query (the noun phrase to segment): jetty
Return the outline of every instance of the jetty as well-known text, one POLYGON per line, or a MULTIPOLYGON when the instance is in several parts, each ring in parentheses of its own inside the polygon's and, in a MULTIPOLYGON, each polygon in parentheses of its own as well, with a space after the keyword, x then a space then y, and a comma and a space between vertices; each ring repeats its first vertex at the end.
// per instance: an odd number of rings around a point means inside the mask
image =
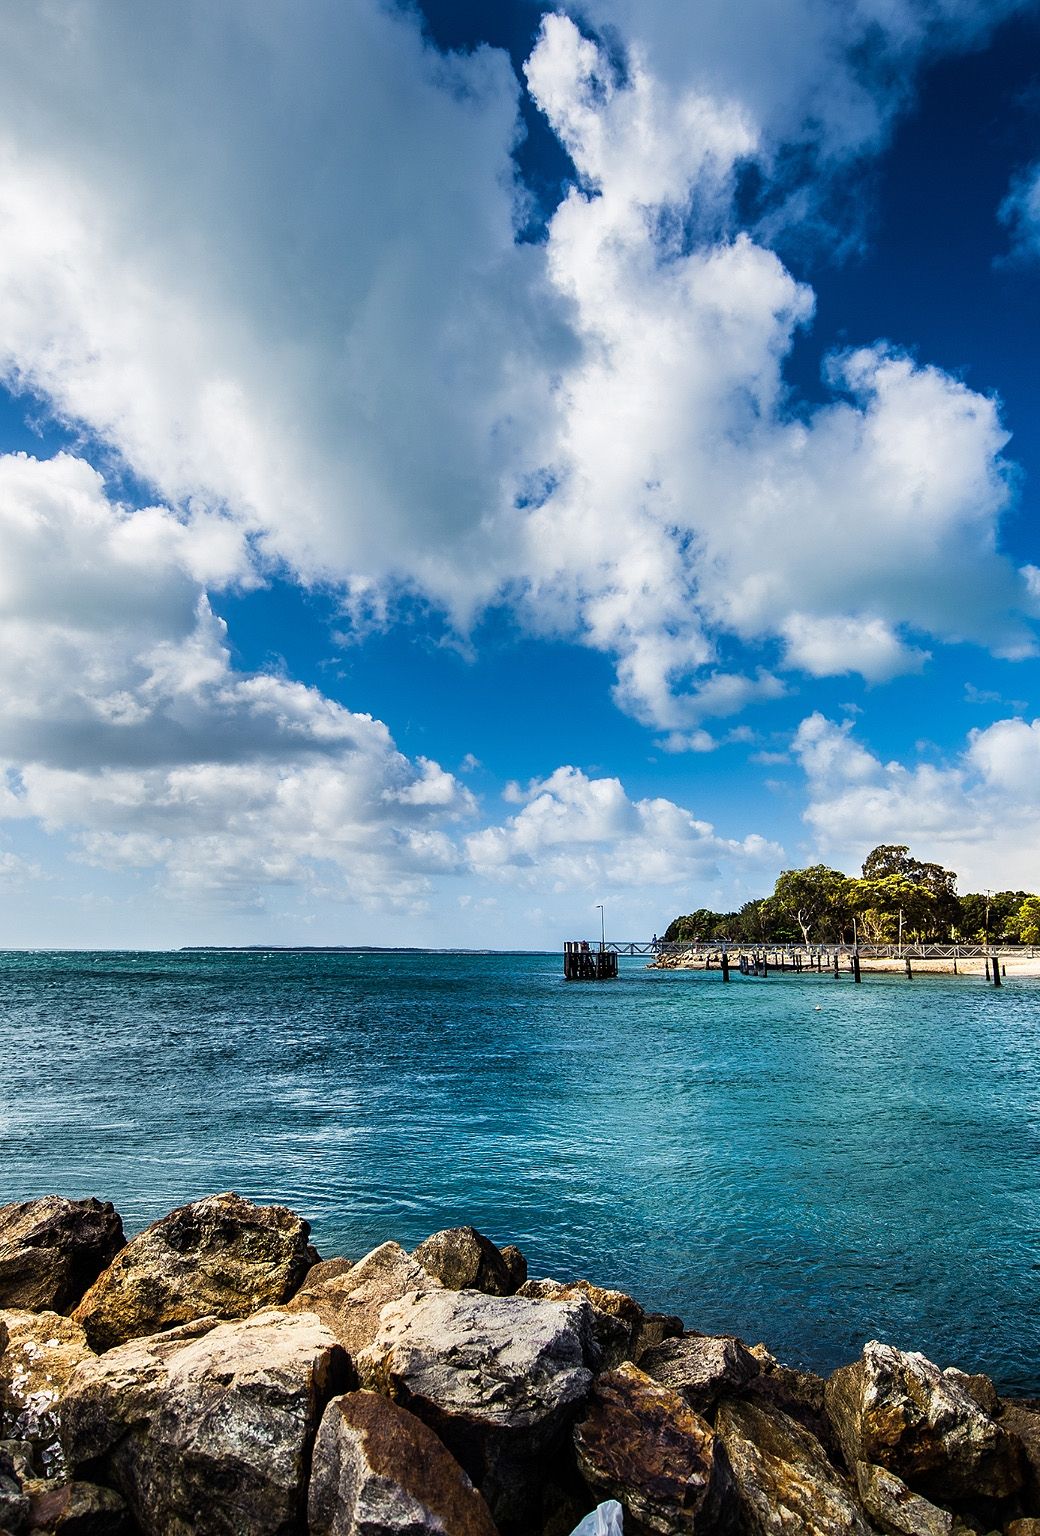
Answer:
POLYGON ((902 973, 911 981, 917 968, 932 974, 981 974, 992 986, 1000 987, 1007 977, 1007 962, 1040 962, 1040 946, 951 942, 946 944, 786 943, 718 939, 682 942, 657 939, 609 941, 604 938, 593 944, 586 940, 568 942, 564 947, 564 975, 567 980, 599 980, 616 978, 618 957, 646 958, 653 969, 717 969, 724 982, 734 971, 743 976, 764 979, 772 975, 817 973, 839 979, 845 974, 858 984, 865 972, 902 973))

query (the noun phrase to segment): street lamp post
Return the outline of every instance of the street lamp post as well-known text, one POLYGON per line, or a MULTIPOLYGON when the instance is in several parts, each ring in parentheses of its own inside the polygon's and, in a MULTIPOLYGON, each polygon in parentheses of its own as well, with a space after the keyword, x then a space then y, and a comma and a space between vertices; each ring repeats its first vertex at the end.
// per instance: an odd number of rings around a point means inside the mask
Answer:
POLYGON ((601 943, 600 948, 602 952, 605 948, 605 921, 603 904, 597 904, 597 908, 601 914, 601 943))

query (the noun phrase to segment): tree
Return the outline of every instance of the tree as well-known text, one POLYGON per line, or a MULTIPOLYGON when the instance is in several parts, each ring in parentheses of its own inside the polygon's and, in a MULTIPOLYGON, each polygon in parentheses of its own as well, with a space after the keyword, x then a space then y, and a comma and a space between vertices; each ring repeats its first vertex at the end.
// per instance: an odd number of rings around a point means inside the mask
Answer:
POLYGON ((899 914, 903 914, 903 932, 921 935, 930 925, 930 917, 936 898, 930 890, 901 873, 890 873, 882 876, 850 882, 852 889, 851 895, 863 937, 870 943, 890 943, 895 941, 900 931, 899 914))
POLYGON ((698 909, 692 913, 675 918, 668 926, 664 935, 665 941, 678 943, 695 942, 711 938, 720 915, 709 909, 698 909))
POLYGON ((960 898, 961 914, 958 929, 963 938, 984 942, 995 937, 1019 938, 1018 915, 1023 904, 1031 895, 1025 891, 1000 891, 993 893, 970 893, 960 898))
POLYGON ((801 932, 803 943, 810 944, 810 934, 820 941, 835 938, 847 924, 851 910, 849 888, 852 883, 843 873, 822 864, 803 869, 783 871, 776 881, 772 901, 779 915, 794 920, 801 932))
POLYGON ((1040 944, 1040 896, 1030 895, 1025 897, 1015 916, 1015 924, 1019 941, 1024 944, 1033 945, 1040 944))
POLYGON ((862 869, 864 881, 876 881, 899 877, 928 893, 929 900, 911 899, 912 912, 904 907, 904 920, 921 939, 947 937, 962 921, 962 906, 956 894, 956 873, 934 862, 925 862, 913 857, 907 845, 878 845, 865 859, 862 869))

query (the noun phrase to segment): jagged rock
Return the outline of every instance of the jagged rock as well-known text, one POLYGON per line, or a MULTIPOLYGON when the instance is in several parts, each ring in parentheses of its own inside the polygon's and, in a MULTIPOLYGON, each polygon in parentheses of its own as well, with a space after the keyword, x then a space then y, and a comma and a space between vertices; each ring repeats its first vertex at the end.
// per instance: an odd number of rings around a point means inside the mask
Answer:
POLYGON ((333 1278, 337 1278, 350 1271, 354 1266, 354 1261, 344 1257, 337 1256, 326 1260, 320 1260, 314 1263, 308 1270, 300 1286, 300 1290, 311 1289, 333 1278))
MULTIPOLYGON (((511 1295, 517 1288, 515 1281, 518 1266, 514 1260, 512 1267, 495 1244, 472 1227, 464 1226, 435 1232, 415 1249, 412 1256, 440 1285, 452 1290, 473 1289, 495 1296, 511 1295)), ((526 1271, 526 1264, 520 1254, 520 1260, 526 1271)))
POLYGON ((68 1314, 125 1243, 121 1220, 111 1203, 90 1199, 74 1201, 57 1196, 51 1196, 0 1207, 0 1307, 36 1311, 45 1310, 68 1314))
POLYGON ((860 1500, 867 1514, 888 1536, 952 1536, 955 1516, 911 1491, 902 1480, 885 1468, 860 1461, 856 1463, 855 1474, 860 1500))
POLYGON ((0 1457, 8 1458, 12 1467, 15 1479, 23 1485, 36 1476, 33 1454, 33 1447, 28 1442, 15 1440, 0 1441, 0 1457))
POLYGON ((30 1506, 29 1498, 24 1492, 16 1472, 13 1459, 5 1452, 0 1451, 0 1526, 11 1532, 21 1531, 27 1523, 30 1506))
POLYGON ((632 1357, 647 1316, 641 1306, 625 1293, 599 1287, 586 1280, 562 1282, 549 1278, 527 1280, 517 1293, 523 1298, 560 1302, 586 1299, 592 1308, 596 1339, 600 1349, 602 1368, 610 1370, 632 1357))
POLYGON ((64 1466, 59 1430, 60 1404, 76 1365, 93 1357, 82 1328, 72 1319, 50 1311, 34 1312, 10 1309, 0 1312, 0 1436, 29 1443, 33 1459, 45 1476, 60 1476, 64 1466))
POLYGON ((724 1400, 718 1408, 715 1428, 723 1443, 736 1485, 746 1536, 785 1536, 794 1531, 800 1536, 869 1536, 870 1528, 855 1503, 850 1487, 830 1463, 822 1445, 808 1430, 780 1410, 753 1401, 724 1400))
POLYGON ((1005 1528, 1004 1536, 1040 1536, 1040 1518, 1032 1517, 1025 1517, 1011 1521, 1005 1528))
POLYGON ((73 1315, 84 1326, 89 1344, 98 1352, 203 1317, 237 1318, 284 1301, 297 1289, 305 1273, 309 1225, 287 1208, 258 1206, 229 1191, 180 1207, 131 1240, 86 1294, 73 1315))
POLYGON ((409 1292, 439 1287, 439 1283, 396 1242, 385 1242, 342 1273, 320 1278, 313 1286, 308 1281, 287 1306, 288 1311, 308 1311, 317 1314, 351 1356, 355 1356, 376 1338, 381 1310, 390 1302, 398 1301, 409 1292))
POLYGON ((497 1536, 486 1502, 440 1440, 419 1418, 374 1392, 356 1392, 333 1399, 325 1410, 315 1443, 308 1497, 308 1536, 497 1536))
POLYGON ((769 1352, 764 1345, 750 1346, 749 1351, 759 1363, 759 1373, 750 1385, 749 1391, 756 1399, 780 1409, 806 1428, 820 1440, 832 1460, 839 1452, 825 1408, 825 1380, 819 1376, 784 1365, 769 1352))
POLYGON ((953 1367, 947 1367, 943 1372, 944 1376, 974 1399, 981 1409, 992 1418, 996 1418, 1000 1411, 1000 1401, 993 1381, 984 1374, 970 1374, 953 1367))
POLYGON ((434 1429, 485 1496, 498 1523, 507 1529, 530 1523, 548 1477, 548 1458, 588 1393, 599 1357, 594 1335, 592 1309, 586 1299, 561 1303, 525 1298, 497 1298, 478 1292, 441 1289, 409 1294, 384 1308, 375 1342, 356 1357, 363 1383, 385 1393, 418 1415, 434 1429))
POLYGON ((50 1487, 32 1497, 28 1526, 30 1532, 59 1533, 63 1536, 130 1536, 132 1526, 126 1504, 120 1496, 112 1490, 86 1482, 74 1481, 55 1487, 50 1487))
POLYGON ((708 1336, 688 1333, 665 1341, 644 1353, 640 1361, 640 1368, 655 1381, 679 1391, 693 1407, 702 1413, 708 1412, 722 1395, 731 1396, 740 1392, 761 1373, 760 1363, 741 1340, 733 1336, 708 1336))
POLYGON ((667 1339, 682 1336, 686 1329, 683 1319, 675 1315, 652 1312, 647 1312, 632 1346, 632 1358, 634 1363, 639 1364, 642 1356, 647 1350, 655 1347, 667 1339))
POLYGON ((628 1361, 616 1369, 600 1375, 595 1382, 586 1417, 573 1430, 579 1470, 596 1496, 618 1499, 624 1508, 626 1530, 631 1519, 639 1530, 671 1536, 698 1530, 713 1530, 732 1497, 732 1487, 714 1430, 676 1390, 660 1385, 628 1361))
POLYGON ((510 1244, 500 1248, 500 1254, 507 1271, 509 1289, 505 1294, 515 1294, 526 1281, 528 1277, 528 1267, 526 1259, 521 1250, 515 1245, 510 1244))
POLYGON ((63 1404, 62 1423, 67 1459, 77 1475, 98 1479, 119 1489, 145 1536, 224 1536, 237 1531, 259 1536, 296 1530, 304 1515, 306 1469, 320 1417, 328 1400, 348 1385, 349 1364, 332 1334, 312 1315, 268 1311, 232 1323, 202 1320, 121 1346, 77 1368, 63 1404))
POLYGON ((983 1411, 974 1397, 920 1354, 905 1353, 874 1340, 866 1345, 860 1360, 835 1372, 826 1385, 826 1407, 848 1466, 860 1460, 888 1468, 919 1493, 948 1502, 1004 1498, 1020 1488, 1023 1478, 1021 1449, 1011 1435, 983 1411))
POLYGON ((1001 1403, 1000 1425, 1012 1435, 1021 1446, 1025 1457, 1026 1482, 1024 1492, 1032 1504, 1040 1509, 1040 1413, 1014 1400, 1006 1400, 1001 1403))

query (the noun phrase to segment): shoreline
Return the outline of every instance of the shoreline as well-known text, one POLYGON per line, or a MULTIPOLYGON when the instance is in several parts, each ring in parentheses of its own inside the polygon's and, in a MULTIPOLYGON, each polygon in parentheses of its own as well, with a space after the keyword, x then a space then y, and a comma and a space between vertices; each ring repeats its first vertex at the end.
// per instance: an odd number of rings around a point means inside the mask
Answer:
MULTIPOLYGON (((912 974, 974 977, 985 979, 986 957, 957 957, 955 974, 953 959, 917 959, 911 953, 909 957, 912 974)), ((714 953, 709 964, 703 955, 692 950, 672 955, 660 955, 645 968, 656 970, 719 970, 718 952, 714 953)), ((999 957, 1003 974, 1007 979, 1040 977, 1040 957, 1003 955, 999 957)), ((861 974, 896 974, 905 977, 906 958, 860 955, 861 974)), ((819 972, 805 968, 801 971, 770 965, 769 978, 791 976, 833 978, 833 971, 826 968, 819 972)), ((850 976, 848 955, 841 955, 840 973, 843 980, 850 976)), ((732 976, 739 976, 735 958, 742 950, 737 946, 730 950, 732 976)))
POLYGON ((293 1211, 223 1193, 174 1210, 128 1241, 112 1204, 52 1196, 0 1208, 0 1526, 11 1533, 89 1531, 91 1536, 228 1536, 622 1536, 773 1536, 795 1530, 806 1536, 1040 1536, 1040 1400, 1001 1396, 990 1378, 873 1340, 827 1378, 783 1364, 765 1344, 699 1332, 679 1318, 647 1311, 633 1296, 580 1279, 529 1278, 523 1253, 463 1226, 434 1232, 410 1252, 388 1240, 359 1259, 321 1258, 309 1243, 310 1225, 293 1211))

